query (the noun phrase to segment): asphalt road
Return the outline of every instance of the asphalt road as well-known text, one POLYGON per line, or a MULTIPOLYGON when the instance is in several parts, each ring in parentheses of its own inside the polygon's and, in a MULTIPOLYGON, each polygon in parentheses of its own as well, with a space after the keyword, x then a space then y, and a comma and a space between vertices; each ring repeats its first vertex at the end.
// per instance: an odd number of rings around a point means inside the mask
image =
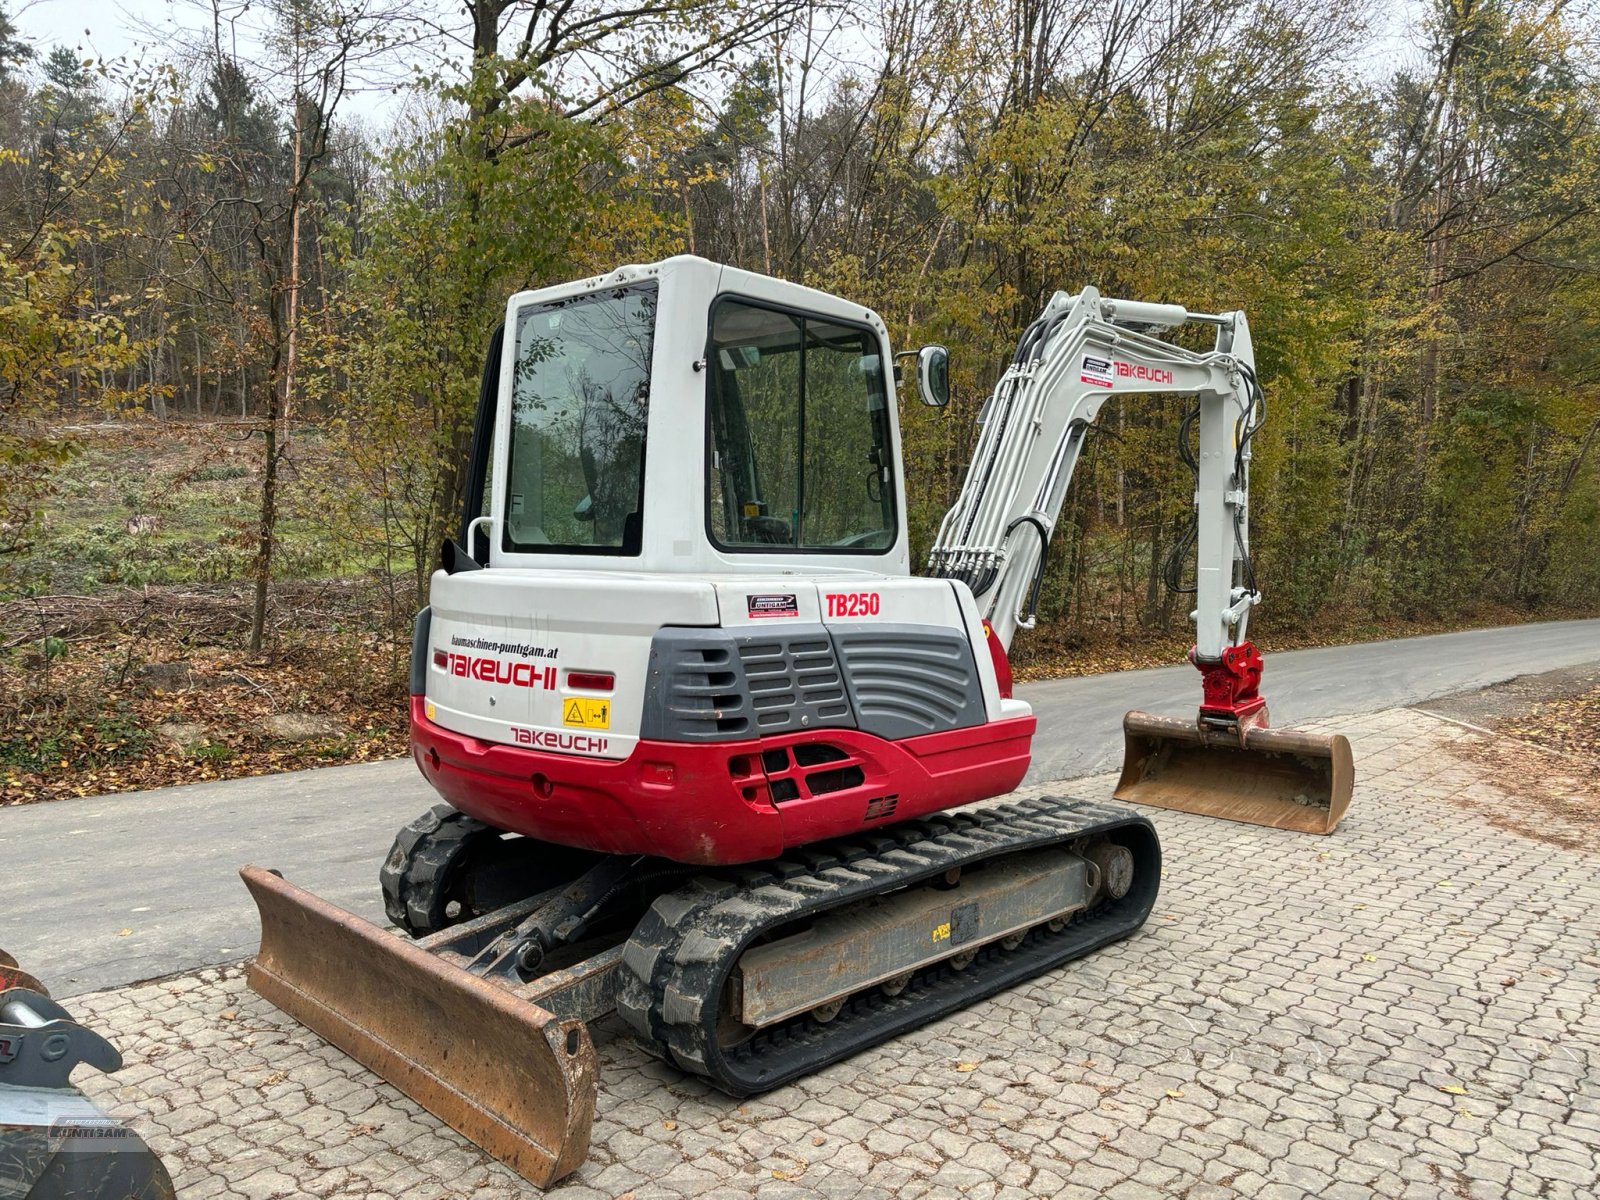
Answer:
MULTIPOLYGON (((62 997, 244 957, 255 950, 256 914, 235 872, 245 862, 278 867, 286 877, 361 915, 382 919, 375 873, 396 829, 435 800, 408 759, 0 810, 0 944, 62 997)), ((1600 661, 1600 620, 1537 624, 1270 655, 1263 685, 1278 727, 1345 713, 1376 711, 1485 687, 1515 677, 1600 661)), ((1191 712, 1198 696, 1197 673, 1186 665, 1026 685, 1018 689, 1039 714, 1032 781, 1069 778, 1109 769, 1120 760, 1120 719, 1129 707, 1177 714, 1191 712)))

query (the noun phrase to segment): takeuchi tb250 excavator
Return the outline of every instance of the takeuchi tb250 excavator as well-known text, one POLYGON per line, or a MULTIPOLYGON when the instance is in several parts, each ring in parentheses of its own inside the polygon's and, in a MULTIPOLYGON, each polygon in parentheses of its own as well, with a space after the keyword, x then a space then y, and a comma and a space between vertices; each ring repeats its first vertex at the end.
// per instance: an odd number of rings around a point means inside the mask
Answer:
MULTIPOLYGON (((1058 292, 1026 331, 984 410, 972 465, 920 577, 911 574, 893 356, 882 320, 849 300, 687 256, 513 296, 487 357, 468 470, 466 510, 416 625, 410 682, 412 755, 444 803, 401 830, 379 874, 388 916, 411 937, 396 937, 254 866, 242 872, 262 912, 262 947, 249 976, 258 991, 541 1186, 574 1170, 586 1156, 598 1066, 585 1022, 613 1010, 652 1053, 738 1097, 768 1090, 1127 936, 1146 920, 1160 883, 1160 852, 1153 824, 1130 809, 1083 800, 1021 799, 946 812, 1013 791, 1026 773, 1036 718, 1012 690, 1007 651, 1016 630, 1032 626, 1047 552, 1085 436, 1105 401, 1124 392, 1193 395, 1177 450, 1195 471, 1194 525, 1173 564, 1193 563, 1195 650, 1204 695, 1196 721, 1127 714, 1127 759, 1117 796, 1137 802, 1327 833, 1348 804, 1353 769, 1345 739, 1269 729, 1258 687, 1262 659, 1244 637, 1256 590, 1246 521, 1251 444, 1266 411, 1245 316, 1058 292), (1187 350, 1169 332, 1195 322, 1214 328, 1214 349, 1187 350)), ((948 400, 946 352, 930 346, 902 358, 926 403, 948 400)))

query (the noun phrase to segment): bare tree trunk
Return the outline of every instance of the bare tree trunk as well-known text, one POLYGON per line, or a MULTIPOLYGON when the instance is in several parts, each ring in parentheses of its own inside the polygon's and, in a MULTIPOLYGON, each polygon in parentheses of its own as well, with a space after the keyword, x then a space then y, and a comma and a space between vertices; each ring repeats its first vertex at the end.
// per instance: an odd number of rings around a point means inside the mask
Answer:
POLYGON ((158 337, 152 341, 148 362, 148 390, 154 415, 163 422, 167 419, 166 403, 161 391, 158 377, 161 353, 163 348, 164 339, 158 337))
MULTIPOLYGON (((1119 530, 1126 530, 1126 471, 1119 457, 1115 475, 1116 497, 1115 505, 1117 526, 1119 530)), ((1126 402, 1122 401, 1117 405, 1117 426, 1119 438, 1124 437, 1126 432, 1126 402)))
POLYGON ((280 407, 274 389, 264 430, 265 448, 264 467, 258 529, 258 541, 249 649, 251 654, 260 654, 263 647, 275 536, 276 509, 279 455, 277 433, 277 420, 280 407))
MULTIPOLYGON (((275 545, 276 504, 280 459, 288 444, 288 419, 292 408, 296 347, 297 302, 299 279, 299 235, 303 196, 302 157, 303 103, 296 93, 292 183, 290 193, 290 243, 282 379, 280 391, 276 368, 269 377, 268 410, 264 433, 265 450, 249 652, 256 655, 262 651, 275 545)), ((277 307, 273 305, 274 325, 277 321, 277 307)), ((281 330, 274 328, 275 344, 281 330)), ((273 368, 278 365, 275 351, 273 368)))
POLYGON ((301 217, 304 206, 301 195, 300 177, 303 142, 303 121, 300 114, 300 105, 297 99, 294 138, 294 195, 291 203, 289 285, 287 301, 287 341, 282 410, 283 429, 282 442, 286 451, 289 443, 289 422, 292 412, 297 354, 298 300, 300 285, 300 241, 301 217))
POLYGON ((764 166, 758 166, 761 230, 763 254, 763 273, 771 274, 771 249, 769 229, 766 178, 764 166))
POLYGON ((202 416, 203 384, 203 370, 204 364, 198 312, 192 331, 195 354, 193 402, 194 414, 197 419, 202 416))
POLYGON ((685 221, 688 253, 696 254, 694 227, 689 198, 689 187, 685 179, 684 186, 680 188, 680 193, 685 221))

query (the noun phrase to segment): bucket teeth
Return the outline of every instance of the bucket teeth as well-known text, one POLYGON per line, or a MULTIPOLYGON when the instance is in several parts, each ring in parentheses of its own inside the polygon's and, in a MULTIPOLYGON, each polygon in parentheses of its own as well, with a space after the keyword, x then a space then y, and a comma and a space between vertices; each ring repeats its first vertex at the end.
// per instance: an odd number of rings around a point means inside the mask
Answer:
POLYGON ((1332 834, 1348 808, 1353 790, 1353 758, 1346 737, 1263 727, 1247 728, 1238 733, 1207 730, 1190 721, 1133 711, 1124 715, 1125 755, 1121 777, 1114 794, 1121 801, 1294 831, 1332 834))

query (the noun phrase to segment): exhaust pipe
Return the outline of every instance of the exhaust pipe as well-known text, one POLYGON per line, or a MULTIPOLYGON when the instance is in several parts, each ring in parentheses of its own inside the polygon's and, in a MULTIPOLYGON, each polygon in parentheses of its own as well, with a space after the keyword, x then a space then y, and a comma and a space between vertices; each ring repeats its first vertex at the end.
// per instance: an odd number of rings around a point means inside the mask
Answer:
POLYGON ((1243 724, 1236 730, 1208 729, 1192 721, 1131 711, 1124 716, 1125 758, 1114 798, 1123 801, 1293 831, 1332 834, 1348 807, 1353 789, 1353 758, 1348 740, 1343 736, 1243 724))

